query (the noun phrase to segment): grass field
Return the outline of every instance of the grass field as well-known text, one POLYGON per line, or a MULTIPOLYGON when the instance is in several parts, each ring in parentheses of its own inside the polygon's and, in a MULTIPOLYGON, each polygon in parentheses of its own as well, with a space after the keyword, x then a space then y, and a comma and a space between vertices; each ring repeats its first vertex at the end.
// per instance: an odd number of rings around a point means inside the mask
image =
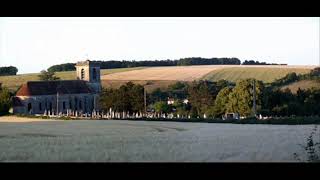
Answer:
POLYGON ((86 161, 97 162, 191 162, 290 162, 295 161, 293 154, 298 153, 303 159, 304 151, 300 144, 305 144, 305 139, 310 133, 314 126, 312 125, 250 125, 228 124, 219 124, 176 122, 158 122, 115 120, 82 120, 74 121, 29 119, 11 116, 9 117, 0 117, 0 162, 63 162, 67 161, 72 162, 82 162, 86 161))
MULTIPOLYGON (((30 74, 24 74, 12 76, 0 76, 0 81, 4 87, 6 87, 13 91, 17 90, 22 84, 27 82, 28 81, 36 81, 40 79, 38 77, 39 73, 32 73, 30 74)), ((143 67, 138 67, 134 68, 125 68, 109 69, 105 69, 101 70, 101 76, 119 72, 135 70, 139 69, 143 69, 143 67)), ((67 71, 63 72, 57 72, 56 75, 57 76, 61 78, 63 80, 74 80, 76 79, 76 75, 75 71, 67 71)))
POLYGON ((304 74, 310 72, 310 69, 306 68, 288 68, 284 67, 282 68, 260 67, 233 67, 229 68, 225 68, 216 70, 211 72, 203 77, 201 78, 212 81, 217 81, 223 79, 234 82, 241 79, 252 78, 256 78, 254 79, 260 80, 266 83, 269 83, 275 80, 283 77, 287 74, 292 72, 296 72, 298 74, 304 74))
POLYGON ((304 80, 296 82, 295 82, 291 84, 284 86, 281 88, 283 90, 287 88, 289 88, 290 89, 292 93, 296 93, 299 88, 303 90, 309 89, 312 88, 320 89, 320 82, 315 80, 304 80))

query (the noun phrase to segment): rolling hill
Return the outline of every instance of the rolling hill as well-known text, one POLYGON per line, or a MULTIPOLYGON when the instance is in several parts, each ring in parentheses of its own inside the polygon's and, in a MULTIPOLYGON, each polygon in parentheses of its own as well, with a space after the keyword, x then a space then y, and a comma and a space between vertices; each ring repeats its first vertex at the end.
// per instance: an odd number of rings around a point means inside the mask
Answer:
MULTIPOLYGON (((25 74, 9 76, 0 76, 0 83, 1 81, 3 87, 6 87, 10 89, 8 90, 15 91, 24 83, 28 81, 36 81, 40 79, 38 77, 39 73, 31 73, 29 74, 25 74)), ((125 68, 109 69, 105 69, 101 70, 101 74, 102 76, 104 75, 121 72, 126 71, 136 70, 139 69, 143 69, 143 67, 138 67, 134 68, 125 68)), ((69 80, 76 79, 76 75, 75 71, 66 71, 64 72, 56 72, 56 76, 60 77, 63 80, 69 80)))
MULTIPOLYGON (((117 87, 129 81, 143 85, 147 85, 146 87, 149 91, 158 88, 165 88, 170 84, 172 84, 178 81, 185 81, 190 82, 196 80, 202 80, 217 81, 223 79, 235 82, 240 79, 253 78, 264 81, 264 82, 268 83, 282 77, 291 72, 295 72, 298 74, 302 74, 307 73, 317 66, 296 66, 262 65, 200 65, 196 66, 174 66, 152 67, 121 68, 115 69, 105 69, 101 70, 102 87, 117 87)), ((13 76, 0 76, 0 82, 2 82, 3 86, 8 88, 13 91, 17 90, 22 83, 38 80, 38 73, 32 74, 25 74, 13 76)), ((55 74, 63 80, 75 79, 76 77, 75 71, 67 71, 65 72, 58 72, 55 74)), ((292 85, 293 87, 299 85, 292 85)))
POLYGON ((320 81, 312 80, 300 80, 302 81, 298 81, 285 86, 281 87, 281 90, 283 90, 287 88, 289 88, 291 92, 295 94, 299 88, 303 90, 309 89, 313 88, 320 89, 320 81))

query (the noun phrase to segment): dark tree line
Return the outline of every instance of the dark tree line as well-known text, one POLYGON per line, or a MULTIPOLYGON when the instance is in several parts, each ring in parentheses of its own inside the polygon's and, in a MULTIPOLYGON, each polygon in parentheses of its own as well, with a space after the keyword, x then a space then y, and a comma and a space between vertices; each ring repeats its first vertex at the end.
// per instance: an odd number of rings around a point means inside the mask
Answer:
POLYGON ((244 65, 286 65, 288 64, 284 64, 270 63, 262 62, 251 60, 246 60, 241 64, 244 65))
MULTIPOLYGON (((103 69, 124 68, 136 67, 140 67, 147 66, 145 67, 159 66, 176 66, 197 65, 220 65, 227 64, 240 65, 241 63, 240 59, 234 58, 206 58, 196 57, 193 57, 189 58, 184 58, 177 60, 169 60, 171 59, 163 60, 148 60, 134 61, 136 60, 130 61, 126 60, 120 61, 113 60, 107 61, 99 61, 101 66, 100 68, 103 69)), ((48 68, 49 73, 50 72, 67 71, 71 71, 75 70, 75 63, 64 63, 66 64, 61 64, 52 66, 48 68)))
POLYGON ((75 65, 75 63, 64 63, 66 64, 54 65, 52 66, 47 69, 49 73, 50 72, 54 72, 67 71, 71 71, 76 70, 75 65))
POLYGON ((7 66, 9 67, 0 67, 0 76, 15 75, 17 74, 18 70, 16 67, 12 66, 7 66))
POLYGON ((206 58, 196 57, 192 57, 190 58, 183 58, 178 61, 177 60, 177 65, 183 66, 190 65, 221 65, 225 64, 240 65, 241 63, 241 61, 237 58, 206 58))
POLYGON ((264 115, 281 116, 290 116, 294 115, 299 116, 303 116, 320 115, 320 89, 310 88, 312 89, 303 90, 299 89, 295 95, 289 89, 283 90, 278 89, 268 90, 264 95, 263 108, 260 113, 264 115))

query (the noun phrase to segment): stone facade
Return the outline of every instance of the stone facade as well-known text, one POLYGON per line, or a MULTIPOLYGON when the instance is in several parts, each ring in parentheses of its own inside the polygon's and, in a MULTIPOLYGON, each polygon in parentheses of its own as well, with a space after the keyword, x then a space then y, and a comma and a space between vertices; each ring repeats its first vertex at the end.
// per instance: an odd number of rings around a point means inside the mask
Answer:
POLYGON ((87 81, 89 86, 97 93, 100 93, 101 91, 100 69, 100 65, 97 63, 88 60, 83 62, 78 62, 75 67, 76 67, 77 79, 87 81))
POLYGON ((88 60, 84 62, 80 62, 76 65, 77 69, 77 80, 61 81, 42 81, 28 82, 21 87, 14 98, 13 107, 13 113, 18 114, 42 114, 50 112, 50 114, 61 114, 59 113, 65 114, 70 111, 82 113, 90 113, 94 110, 99 110, 98 103, 99 93, 101 92, 100 73, 100 69, 99 65, 88 60))
POLYGON ((97 95, 89 94, 69 94, 61 95, 50 95, 28 96, 19 96, 20 100, 21 100, 22 106, 18 106, 18 108, 14 108, 13 113, 24 114, 43 114, 48 111, 56 113, 57 112, 65 114, 67 113, 67 110, 83 112, 84 113, 91 113, 93 109, 97 108, 97 95))

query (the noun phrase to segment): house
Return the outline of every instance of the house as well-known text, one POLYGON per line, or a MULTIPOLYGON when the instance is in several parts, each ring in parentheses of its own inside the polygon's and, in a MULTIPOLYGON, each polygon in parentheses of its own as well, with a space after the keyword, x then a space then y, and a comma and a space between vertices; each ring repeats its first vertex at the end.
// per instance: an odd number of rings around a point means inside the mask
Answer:
POLYGON ((175 102, 173 98, 169 98, 168 96, 167 104, 170 105, 175 103, 173 102, 175 102))
POLYGON ((13 113, 18 114, 43 114, 46 112, 55 113, 53 114, 67 113, 67 111, 76 111, 86 113, 91 113, 93 109, 98 109, 97 102, 101 90, 100 71, 100 64, 93 61, 87 60, 82 62, 78 62, 76 65, 76 72, 77 80, 69 80, 47 81, 29 81, 21 86, 21 87, 17 92, 15 97, 13 97, 13 113))
POLYGON ((188 99, 184 99, 183 102, 184 104, 188 104, 189 102, 189 100, 188 99))

